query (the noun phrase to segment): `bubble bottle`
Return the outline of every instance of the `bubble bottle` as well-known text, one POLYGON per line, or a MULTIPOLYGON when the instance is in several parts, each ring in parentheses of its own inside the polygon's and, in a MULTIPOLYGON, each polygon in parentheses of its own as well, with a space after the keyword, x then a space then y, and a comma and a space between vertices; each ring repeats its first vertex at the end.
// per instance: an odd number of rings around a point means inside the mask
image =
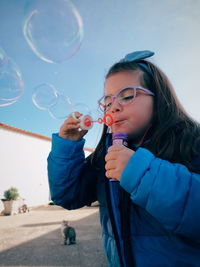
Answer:
MULTIPOLYGON (((128 145, 128 135, 126 133, 122 132, 116 132, 112 134, 112 143, 118 145, 123 145, 127 147, 128 145)), ((109 179, 110 182, 118 182, 118 180, 114 178, 109 179)))

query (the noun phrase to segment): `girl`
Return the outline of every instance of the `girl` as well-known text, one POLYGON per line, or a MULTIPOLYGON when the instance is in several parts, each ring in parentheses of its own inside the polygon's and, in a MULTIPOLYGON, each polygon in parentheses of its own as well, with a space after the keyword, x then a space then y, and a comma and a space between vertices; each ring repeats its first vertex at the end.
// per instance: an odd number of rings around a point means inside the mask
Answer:
MULTIPOLYGON (((83 137, 87 131, 79 131, 79 122, 71 116, 63 123, 58 134, 53 134, 52 143, 52 150, 48 158, 49 185, 52 199, 56 205, 60 205, 67 209, 77 209, 98 200, 100 204, 100 218, 102 229, 102 236, 109 265, 113 267, 122 266, 130 267, 163 266, 200 266, 200 126, 188 116, 176 97, 171 85, 162 71, 145 59, 155 54, 149 51, 139 51, 129 54, 111 67, 106 76, 104 87, 104 95, 99 101, 99 105, 105 112, 113 117, 114 122, 111 127, 104 126, 102 137, 94 153, 85 159, 83 149, 84 141, 83 137), (109 129, 111 133, 122 132, 128 134, 128 147, 121 145, 112 145, 112 134, 107 133, 109 129), (115 182, 111 182, 111 178, 116 178, 115 182)), ((80 117, 81 114, 77 112, 75 116, 80 117)))

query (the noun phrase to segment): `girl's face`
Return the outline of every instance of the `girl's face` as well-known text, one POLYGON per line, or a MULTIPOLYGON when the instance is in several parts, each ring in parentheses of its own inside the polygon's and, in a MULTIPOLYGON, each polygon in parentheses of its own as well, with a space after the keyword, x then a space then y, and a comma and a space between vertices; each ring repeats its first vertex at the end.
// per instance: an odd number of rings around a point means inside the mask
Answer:
MULTIPOLYGON (((149 126, 151 122, 153 114, 153 97, 139 90, 135 99, 131 103, 126 105, 122 105, 118 102, 116 98, 114 100, 109 110, 107 113, 112 115, 114 122, 111 127, 111 132, 125 132, 130 136, 137 139, 141 137, 149 126)), ((124 71, 113 74, 105 80, 104 88, 105 88, 104 95, 117 95, 120 90, 127 87, 135 85, 143 87, 140 81, 141 72, 137 71, 124 71)))

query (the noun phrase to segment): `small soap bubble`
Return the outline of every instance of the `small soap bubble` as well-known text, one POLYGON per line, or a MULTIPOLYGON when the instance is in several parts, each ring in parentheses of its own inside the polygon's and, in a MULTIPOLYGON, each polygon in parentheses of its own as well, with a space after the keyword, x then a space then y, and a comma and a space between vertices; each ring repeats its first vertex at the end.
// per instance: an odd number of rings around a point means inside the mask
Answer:
POLYGON ((48 110, 50 115, 55 119, 64 119, 68 117, 70 113, 72 113, 73 110, 72 105, 73 107, 71 100, 70 101, 69 97, 63 95, 59 95, 55 104, 51 106, 48 110))
POLYGON ((16 102, 22 95, 24 91, 24 83, 22 79, 21 73, 18 67, 14 61, 6 55, 4 51, 0 47, 0 97, 1 103, 0 101, 0 106, 5 106, 10 105, 16 102))
POLYGON ((78 104, 74 104, 73 107, 73 112, 78 112, 82 114, 83 115, 91 115, 91 111, 90 109, 86 104, 82 103, 76 103, 78 104))
POLYGON ((100 108, 93 108, 92 110, 91 108, 91 113, 90 114, 94 120, 98 120, 98 118, 102 118, 103 116, 102 112, 98 109, 100 108))
POLYGON ((53 85, 46 83, 38 85, 34 89, 34 91, 32 95, 32 100, 35 106, 40 109, 44 110, 48 109, 52 106, 55 105, 58 100, 59 94, 59 93, 53 85))
POLYGON ((74 5, 68 0, 50 0, 46 1, 36 0, 30 0, 26 2, 25 11, 25 15, 23 27, 23 32, 26 40, 33 52, 41 59, 49 63, 60 63, 68 59, 77 53, 81 45, 83 38, 83 26, 82 19, 78 11, 74 5))

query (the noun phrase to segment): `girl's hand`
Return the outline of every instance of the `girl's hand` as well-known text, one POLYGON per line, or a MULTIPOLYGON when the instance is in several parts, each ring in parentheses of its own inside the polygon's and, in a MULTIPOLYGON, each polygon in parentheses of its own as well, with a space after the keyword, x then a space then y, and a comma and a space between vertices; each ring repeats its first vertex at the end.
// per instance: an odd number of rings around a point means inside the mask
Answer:
POLYGON ((113 146, 109 147, 107 155, 105 156, 106 166, 105 164, 106 173, 106 177, 109 178, 114 178, 118 180, 120 180, 121 175, 127 164, 132 155, 135 153, 134 151, 122 145, 111 145, 113 146))
POLYGON ((78 113, 80 112, 75 112, 75 115, 77 119, 74 119, 71 114, 64 122, 61 127, 59 132, 59 136, 65 139, 72 140, 72 141, 76 141, 82 138, 87 132, 87 130, 82 130, 78 127, 80 127, 80 120, 78 119, 82 114, 78 113))

